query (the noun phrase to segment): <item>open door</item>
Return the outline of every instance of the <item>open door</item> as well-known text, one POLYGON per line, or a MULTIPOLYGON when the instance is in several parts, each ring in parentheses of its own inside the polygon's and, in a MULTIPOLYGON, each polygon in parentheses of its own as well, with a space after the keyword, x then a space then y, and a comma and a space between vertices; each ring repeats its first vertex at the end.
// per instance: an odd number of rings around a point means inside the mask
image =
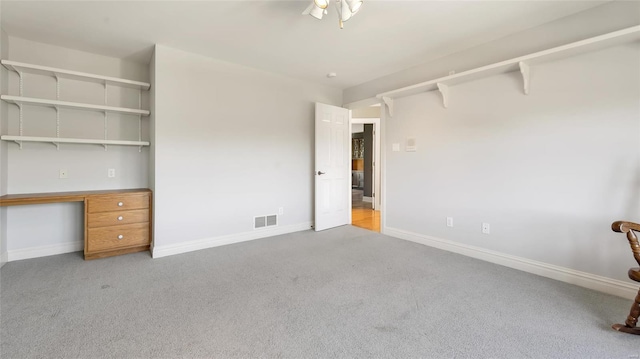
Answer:
POLYGON ((350 132, 349 109, 323 104, 316 102, 315 110, 315 230, 318 231, 343 225, 351 224, 350 194, 350 132))

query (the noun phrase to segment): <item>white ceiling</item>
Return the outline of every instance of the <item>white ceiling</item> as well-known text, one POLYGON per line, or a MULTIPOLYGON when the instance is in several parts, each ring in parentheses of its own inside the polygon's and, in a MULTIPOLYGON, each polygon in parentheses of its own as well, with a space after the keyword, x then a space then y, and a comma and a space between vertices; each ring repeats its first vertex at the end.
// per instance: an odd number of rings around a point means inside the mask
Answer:
POLYGON ((340 30, 334 7, 322 21, 300 14, 311 1, 54 1, 4 1, 0 2, 2 27, 9 35, 86 51, 145 63, 149 62, 152 46, 156 43, 218 59, 342 88, 346 88, 533 27, 600 5, 606 1, 387 1, 365 0, 362 10, 340 30), (328 72, 336 72, 339 76, 331 80, 325 77, 328 72))

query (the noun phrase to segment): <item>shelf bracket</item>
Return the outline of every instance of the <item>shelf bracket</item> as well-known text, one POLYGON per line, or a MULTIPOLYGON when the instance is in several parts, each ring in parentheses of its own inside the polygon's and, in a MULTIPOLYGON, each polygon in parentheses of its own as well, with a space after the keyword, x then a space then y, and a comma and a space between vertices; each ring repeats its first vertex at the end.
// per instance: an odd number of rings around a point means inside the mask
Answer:
POLYGON ((523 78, 524 94, 529 94, 530 80, 530 66, 524 62, 520 61, 519 64, 520 71, 522 75, 523 78))
POLYGON ((442 96, 444 109, 445 108, 448 108, 449 92, 449 86, 442 83, 437 83, 437 85, 438 89, 442 96))
MULTIPOLYGON (((60 110, 59 110, 58 106, 55 106, 56 114, 56 138, 59 138, 60 118, 59 114, 60 110)), ((56 146, 57 150, 59 150, 59 145, 58 143, 54 143, 56 146)))
POLYGON ((19 95, 22 96, 23 96, 23 75, 22 71, 17 70, 19 71, 17 71, 19 78, 19 95))
POLYGON ((17 105, 19 109, 19 135, 22 136, 23 134, 23 108, 22 104, 17 104, 17 105))
POLYGON ((384 102, 388 109, 389 113, 390 116, 393 117, 394 109, 394 102, 392 98, 388 97, 382 97, 383 102, 384 102))
POLYGON ((56 82, 56 99, 59 100, 60 98, 60 79, 57 73, 53 75, 55 76, 56 82))
POLYGON ((22 150, 22 142, 24 141, 19 141, 16 140, 12 141, 19 145, 19 149, 22 150))
POLYGON ((101 145, 104 147, 105 152, 107 152, 108 149, 108 145, 104 144, 101 145))
MULTIPOLYGON (((142 117, 139 113, 138 118, 138 141, 141 141, 141 117, 142 117)), ((142 89, 139 89, 138 96, 139 103, 138 104, 138 109, 142 109, 141 104, 142 106, 142 89)), ((139 152, 140 154, 142 150, 142 146, 139 146, 139 152)))
MULTIPOLYGON (((108 115, 106 111, 104 113, 104 140, 107 140, 108 134, 108 120, 107 122, 108 115)), ((105 151, 106 152, 108 148, 106 147, 108 146, 103 144, 105 151)), ((106 88, 106 85, 105 86, 106 88)), ((106 94, 105 95, 106 97, 106 94)))
POLYGON ((53 145, 56 146, 57 150, 59 150, 59 143, 57 142, 52 142, 53 145))

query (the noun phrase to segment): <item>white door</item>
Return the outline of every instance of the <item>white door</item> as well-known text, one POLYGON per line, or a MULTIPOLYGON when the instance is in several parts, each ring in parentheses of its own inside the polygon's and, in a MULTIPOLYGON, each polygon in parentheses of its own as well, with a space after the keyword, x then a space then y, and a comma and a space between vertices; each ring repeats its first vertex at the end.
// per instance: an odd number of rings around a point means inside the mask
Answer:
POLYGON ((348 109, 324 104, 316 103, 315 110, 315 230, 318 231, 343 225, 350 224, 351 220, 350 201, 350 154, 350 138, 349 119, 350 113, 348 109))

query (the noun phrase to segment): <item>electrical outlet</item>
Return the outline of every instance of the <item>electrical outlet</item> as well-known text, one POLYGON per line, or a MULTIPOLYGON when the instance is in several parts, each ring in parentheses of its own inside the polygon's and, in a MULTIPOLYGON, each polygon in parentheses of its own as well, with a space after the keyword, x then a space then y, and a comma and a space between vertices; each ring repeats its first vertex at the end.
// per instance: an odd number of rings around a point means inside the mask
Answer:
POLYGON ((283 207, 279 207, 278 210, 278 215, 283 215, 284 213, 284 209, 283 207))
POLYGON ((60 179, 64 179, 68 178, 68 173, 66 169, 60 169, 59 172, 59 177, 60 179))
POLYGON ((453 227, 453 218, 451 217, 447 217, 446 219, 446 223, 447 227, 453 227))
POLYGON ((111 168, 109 169, 108 170, 108 177, 111 178, 117 177, 116 176, 115 169, 111 168))
POLYGON ((490 234, 490 224, 488 223, 482 223, 482 233, 485 234, 490 234))

